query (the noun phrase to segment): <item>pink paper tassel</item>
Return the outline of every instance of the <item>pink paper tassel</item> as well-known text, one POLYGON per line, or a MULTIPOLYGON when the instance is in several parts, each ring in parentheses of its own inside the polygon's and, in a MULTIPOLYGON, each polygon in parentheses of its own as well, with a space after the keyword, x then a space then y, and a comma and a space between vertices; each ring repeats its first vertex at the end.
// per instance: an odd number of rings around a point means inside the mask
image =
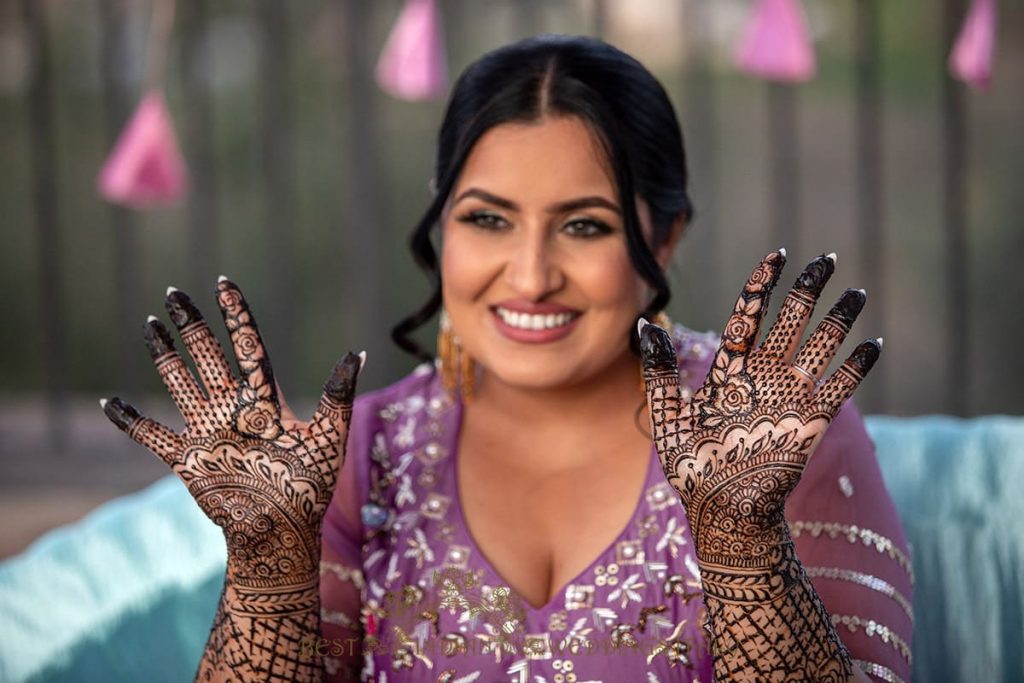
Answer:
POLYGON ((756 0, 756 4, 737 50, 735 59, 738 66, 742 71, 757 77, 786 82, 803 82, 813 78, 816 71, 815 58, 807 24, 802 9, 797 0, 756 0))
POLYGON ((985 89, 989 85, 991 74, 997 28, 997 10, 995 0, 974 0, 968 12, 949 59, 949 67, 952 74, 972 87, 978 89, 985 89))
POLYGON ((407 0, 403 9, 387 40, 376 69, 376 79, 381 88, 396 98, 414 101, 436 98, 443 95, 447 86, 447 71, 440 17, 434 0, 407 0))
POLYGON ((139 208, 175 202, 185 195, 188 183, 186 170, 161 91, 155 90, 146 94, 119 138, 98 176, 98 191, 106 200, 139 208))

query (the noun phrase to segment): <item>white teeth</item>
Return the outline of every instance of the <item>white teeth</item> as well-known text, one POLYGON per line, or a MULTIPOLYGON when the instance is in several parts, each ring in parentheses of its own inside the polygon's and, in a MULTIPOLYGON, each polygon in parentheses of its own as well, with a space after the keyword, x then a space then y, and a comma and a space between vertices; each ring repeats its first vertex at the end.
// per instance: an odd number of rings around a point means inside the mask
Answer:
POLYGON ((495 310, 505 323, 515 328, 530 330, 538 330, 550 329, 565 326, 575 318, 575 314, 567 312, 556 314, 531 314, 512 311, 499 307, 495 310))

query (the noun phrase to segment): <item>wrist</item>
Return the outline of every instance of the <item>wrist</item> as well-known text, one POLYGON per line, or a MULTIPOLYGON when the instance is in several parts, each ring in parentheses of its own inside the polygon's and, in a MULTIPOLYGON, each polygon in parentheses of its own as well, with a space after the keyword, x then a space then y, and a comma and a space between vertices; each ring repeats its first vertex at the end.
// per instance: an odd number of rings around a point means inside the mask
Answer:
POLYGON ((225 581, 223 599, 228 610, 236 615, 263 619, 270 618, 294 618, 298 616, 318 617, 320 609, 319 577, 289 577, 275 581, 256 584, 228 576, 225 581))
POLYGON ((726 601, 752 604, 769 602, 785 594, 803 578, 803 571, 787 527, 784 522, 779 525, 757 530, 748 529, 745 533, 707 533, 698 541, 698 533, 694 532, 696 557, 705 593, 726 601))

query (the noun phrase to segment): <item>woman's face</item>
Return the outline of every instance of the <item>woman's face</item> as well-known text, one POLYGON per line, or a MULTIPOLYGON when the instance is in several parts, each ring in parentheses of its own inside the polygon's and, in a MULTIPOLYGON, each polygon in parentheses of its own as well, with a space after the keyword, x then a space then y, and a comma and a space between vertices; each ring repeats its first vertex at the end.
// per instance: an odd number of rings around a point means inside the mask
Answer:
MULTIPOLYGON (((529 124, 501 124, 483 135, 470 153, 443 212, 442 289, 445 307, 464 350, 500 381, 523 388, 550 388, 575 384, 591 379, 625 356, 636 318, 654 294, 634 269, 627 252, 623 217, 607 157, 591 130, 578 118, 556 117, 529 124)), ((645 205, 637 202, 647 240, 651 233, 645 205)), ((655 254, 664 268, 672 252, 670 243, 655 254)))

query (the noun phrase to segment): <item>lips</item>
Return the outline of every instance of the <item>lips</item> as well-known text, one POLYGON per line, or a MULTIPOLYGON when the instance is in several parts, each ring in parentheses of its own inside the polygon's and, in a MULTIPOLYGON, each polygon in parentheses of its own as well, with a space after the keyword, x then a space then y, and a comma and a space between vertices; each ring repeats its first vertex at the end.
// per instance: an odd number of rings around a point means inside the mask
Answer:
POLYGON ((500 332, 507 337, 519 342, 538 343, 554 341, 567 335, 574 327, 583 312, 560 305, 548 303, 517 302, 502 302, 491 309, 500 332))

